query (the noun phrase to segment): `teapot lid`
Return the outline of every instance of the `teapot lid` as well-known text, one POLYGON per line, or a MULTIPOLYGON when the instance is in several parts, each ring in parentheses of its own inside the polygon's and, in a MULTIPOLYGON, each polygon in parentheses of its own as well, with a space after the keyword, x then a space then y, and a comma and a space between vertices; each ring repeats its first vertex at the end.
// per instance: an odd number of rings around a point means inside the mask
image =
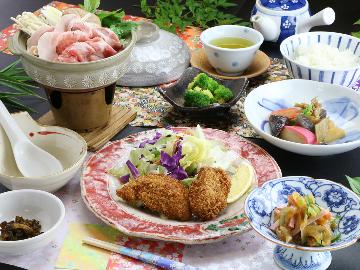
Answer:
POLYGON ((260 0, 260 4, 262 7, 276 11, 291 11, 300 9, 306 6, 307 2, 307 0, 260 0))

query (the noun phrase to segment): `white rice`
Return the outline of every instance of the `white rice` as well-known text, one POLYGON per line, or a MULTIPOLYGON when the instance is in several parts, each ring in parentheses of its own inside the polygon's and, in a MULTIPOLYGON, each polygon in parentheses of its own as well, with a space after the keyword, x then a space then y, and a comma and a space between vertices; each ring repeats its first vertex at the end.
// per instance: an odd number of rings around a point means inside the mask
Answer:
POLYGON ((317 68, 351 68, 360 65, 360 59, 349 50, 344 50, 340 51, 338 48, 332 47, 330 45, 318 43, 319 44, 313 44, 309 46, 305 45, 300 45, 295 49, 294 60, 298 62, 303 65, 312 67, 317 68))

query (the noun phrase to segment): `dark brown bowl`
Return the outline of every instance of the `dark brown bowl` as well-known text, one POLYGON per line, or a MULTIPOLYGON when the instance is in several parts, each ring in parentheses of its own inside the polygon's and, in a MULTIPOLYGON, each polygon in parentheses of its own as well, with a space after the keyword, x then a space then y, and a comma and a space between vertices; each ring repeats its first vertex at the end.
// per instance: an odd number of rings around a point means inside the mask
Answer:
POLYGON ((185 106, 184 94, 189 84, 199 73, 204 72, 199 69, 192 67, 188 67, 185 71, 177 83, 169 87, 165 88, 157 87, 157 90, 163 97, 166 100, 177 110, 183 112, 192 113, 196 112, 200 113, 205 112, 219 112, 229 110, 232 106, 236 104, 239 99, 245 94, 245 90, 248 84, 248 80, 245 78, 241 78, 234 80, 224 80, 218 79, 206 73, 207 75, 228 88, 233 92, 234 96, 235 97, 228 102, 223 104, 213 104, 209 106, 205 107, 191 107, 185 106))

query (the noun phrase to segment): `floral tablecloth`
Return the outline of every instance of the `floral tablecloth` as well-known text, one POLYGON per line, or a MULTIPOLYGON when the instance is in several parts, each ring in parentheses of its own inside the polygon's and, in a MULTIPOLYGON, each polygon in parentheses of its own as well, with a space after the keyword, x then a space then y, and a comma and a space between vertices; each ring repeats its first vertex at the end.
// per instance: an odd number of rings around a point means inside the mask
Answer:
MULTIPOLYGON (((278 269, 272 258, 272 254, 273 244, 260 237, 252 230, 243 234, 229 238, 216 243, 193 246, 189 245, 175 244, 158 241, 153 241, 137 238, 130 238, 121 234, 117 239, 117 243, 142 250, 151 251, 173 258, 180 260, 185 263, 195 266, 203 267, 210 270, 229 270, 274 269, 278 269)), ((86 225, 92 227, 97 225, 106 226, 88 210, 81 198, 81 193, 79 181, 80 177, 80 173, 72 179, 70 183, 60 190, 55 193, 63 202, 66 208, 65 222, 56 240, 52 242, 47 246, 30 254, 19 256, 0 256, 0 261, 6 263, 32 270, 74 269, 85 270, 85 268, 78 268, 76 263, 88 262, 87 257, 79 258, 75 256, 60 256, 58 261, 59 254, 64 244, 64 240, 70 228, 74 227, 79 227, 78 223, 85 224, 95 224, 93 225, 86 225)), ((158 268, 141 263, 120 255, 112 254, 104 261, 103 257, 90 254, 91 259, 91 264, 87 264, 86 270, 117 270, 121 269, 136 270, 152 270, 158 268)), ((73 243, 77 239, 72 239, 70 246, 74 247, 77 243, 73 243)), ((70 252, 76 252, 75 248, 74 250, 70 252)))
MULTIPOLYGON (((237 133, 239 135, 245 137, 257 137, 257 135, 248 122, 245 115, 243 107, 245 97, 242 97, 230 111, 223 115, 219 114, 209 117, 203 118, 189 114, 183 114, 175 111, 169 103, 164 100, 154 87, 142 88, 138 88, 118 87, 115 95, 114 104, 118 106, 129 106, 137 111, 137 116, 135 120, 129 124, 136 126, 147 126, 164 127, 169 125, 174 126, 194 126, 198 124, 207 127, 216 128, 237 133)), ((289 74, 283 61, 275 58, 271 60, 271 64, 269 71, 258 77, 250 80, 248 91, 262 84, 277 81, 284 80, 289 78, 289 74)))

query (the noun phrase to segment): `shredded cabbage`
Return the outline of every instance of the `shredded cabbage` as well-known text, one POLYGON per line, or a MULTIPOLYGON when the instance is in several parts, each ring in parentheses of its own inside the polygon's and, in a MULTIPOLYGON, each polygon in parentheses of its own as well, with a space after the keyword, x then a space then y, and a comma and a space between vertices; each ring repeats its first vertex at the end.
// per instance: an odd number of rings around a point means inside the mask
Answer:
POLYGON ((241 161, 238 154, 233 151, 229 151, 224 145, 219 142, 212 140, 206 139, 204 132, 198 124, 193 134, 194 135, 188 135, 184 137, 183 144, 183 152, 184 156, 179 163, 187 170, 189 168, 193 169, 203 167, 203 166, 216 167, 220 168, 232 174, 235 173, 236 169, 241 161))

